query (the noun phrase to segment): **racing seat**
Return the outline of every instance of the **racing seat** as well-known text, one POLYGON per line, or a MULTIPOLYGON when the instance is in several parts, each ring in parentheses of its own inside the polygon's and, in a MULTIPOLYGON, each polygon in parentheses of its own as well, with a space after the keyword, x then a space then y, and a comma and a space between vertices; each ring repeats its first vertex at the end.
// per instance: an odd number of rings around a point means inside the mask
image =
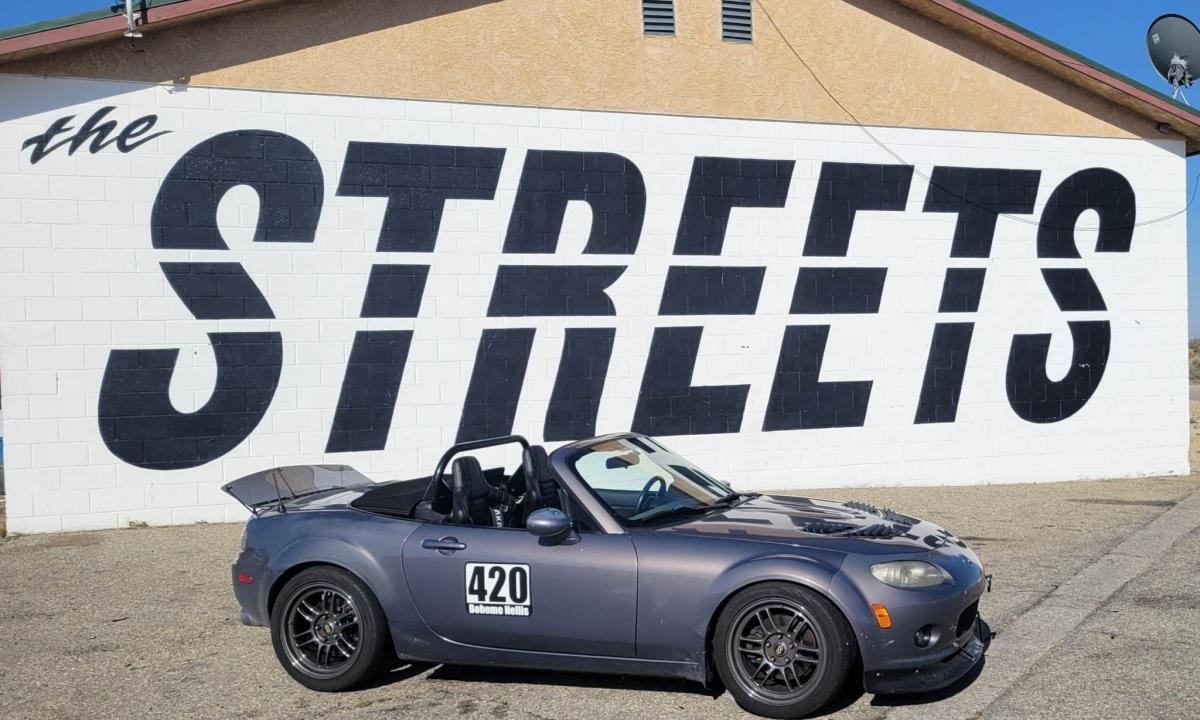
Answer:
POLYGON ((450 523, 481 526, 508 527, 513 503, 512 497, 506 490, 496 487, 489 483, 477 459, 471 456, 465 456, 453 460, 451 476, 452 510, 449 519, 450 523))
POLYGON ((562 509, 562 505, 558 485, 554 478, 550 467, 546 450, 541 445, 533 445, 522 452, 522 468, 526 483, 529 512, 543 508, 549 508, 562 509))

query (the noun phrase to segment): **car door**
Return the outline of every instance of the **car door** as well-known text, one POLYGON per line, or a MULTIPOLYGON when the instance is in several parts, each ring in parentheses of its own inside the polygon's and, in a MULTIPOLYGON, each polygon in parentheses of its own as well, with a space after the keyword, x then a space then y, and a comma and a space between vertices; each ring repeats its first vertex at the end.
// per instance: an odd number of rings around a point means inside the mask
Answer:
POLYGON ((409 590, 423 621, 437 634, 454 642, 493 648, 632 658, 635 653, 637 585, 637 558, 628 535, 585 532, 572 544, 554 544, 525 530, 426 523, 407 538, 401 555, 409 590))

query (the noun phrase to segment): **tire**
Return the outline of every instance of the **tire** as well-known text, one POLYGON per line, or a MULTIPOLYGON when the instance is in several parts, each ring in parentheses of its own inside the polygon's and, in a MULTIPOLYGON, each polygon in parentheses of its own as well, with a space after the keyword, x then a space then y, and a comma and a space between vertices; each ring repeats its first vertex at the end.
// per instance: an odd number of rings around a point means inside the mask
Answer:
POLYGON ((271 612, 271 637, 276 655, 284 669, 299 683, 310 689, 325 692, 338 692, 353 688, 376 677, 388 669, 394 653, 384 614, 375 597, 362 581, 347 571, 331 566, 316 566, 302 571, 288 581, 280 591, 271 612))
POLYGON ((769 718, 790 719, 806 717, 821 709, 839 694, 848 680, 858 652, 855 636, 847 621, 832 603, 814 591, 785 582, 770 582, 751 587, 736 594, 721 612, 713 635, 713 656, 721 680, 742 710, 769 718))

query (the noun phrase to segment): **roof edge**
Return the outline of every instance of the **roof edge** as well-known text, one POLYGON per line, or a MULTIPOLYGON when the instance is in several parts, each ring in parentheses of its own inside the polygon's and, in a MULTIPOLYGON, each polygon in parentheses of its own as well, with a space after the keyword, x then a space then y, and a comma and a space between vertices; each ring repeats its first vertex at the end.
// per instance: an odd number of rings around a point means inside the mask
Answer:
MULTIPOLYGON (((0 41, 78 25, 98 20, 116 17, 124 18, 123 3, 117 2, 106 8, 100 8, 34 22, 9 28, 0 28, 0 41)), ((143 11, 163 6, 188 1, 186 0, 137 0, 135 12, 140 16, 143 11)))
POLYGON ((968 0, 953 0, 958 4, 1013 30, 1082 64, 1087 65, 1113 78, 1171 104, 1200 120, 1200 110, 1167 96, 1164 91, 1157 90, 1145 84, 1043 36, 1011 20, 991 11, 968 0))
MULTIPOLYGON (((129 28, 123 10, 118 12, 118 4, 106 9, 101 9, 20 26, 0 32, 0 63, 32 56, 48 54, 79 45, 119 36, 129 28)), ((173 24, 191 19, 195 16, 216 11, 232 10, 242 4, 261 5, 263 0, 137 0, 137 24, 139 28, 147 28, 169 23, 173 24)))
MULTIPOLYGON (((1200 112, 1137 81, 1073 51, 968 0, 893 0, 918 14, 975 38, 1078 87, 1101 96, 1135 113, 1158 123, 1167 134, 1173 131, 1185 137, 1187 155, 1200 153, 1200 112)), ((120 36, 127 28, 125 16, 112 7, 21 26, 0 33, 0 63, 26 57, 49 54, 71 47, 120 36)), ((279 0, 138 0, 139 28, 187 22, 204 14, 262 6, 279 0)))
POLYGON ((1072 51, 1018 24, 980 7, 969 0, 894 0, 927 18, 973 35, 1000 50, 1039 67, 1072 84, 1116 102, 1125 108, 1168 127, 1167 134, 1174 131, 1185 139, 1188 156, 1200 153, 1200 112, 1169 97, 1164 94, 1088 58, 1072 51), (1021 51, 1033 55, 1026 58, 1021 51))

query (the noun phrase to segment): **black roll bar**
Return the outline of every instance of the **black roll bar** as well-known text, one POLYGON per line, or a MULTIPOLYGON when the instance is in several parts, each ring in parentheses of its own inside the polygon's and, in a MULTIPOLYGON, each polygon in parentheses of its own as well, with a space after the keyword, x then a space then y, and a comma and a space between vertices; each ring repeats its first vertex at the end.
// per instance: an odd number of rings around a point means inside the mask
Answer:
POLYGON ((518 435, 507 435, 464 442, 453 445, 442 455, 438 462, 425 495, 424 499, 432 501, 436 491, 437 483, 441 482, 446 467, 454 456, 463 452, 512 443, 519 443, 523 450, 528 450, 530 445, 525 437, 518 435))

